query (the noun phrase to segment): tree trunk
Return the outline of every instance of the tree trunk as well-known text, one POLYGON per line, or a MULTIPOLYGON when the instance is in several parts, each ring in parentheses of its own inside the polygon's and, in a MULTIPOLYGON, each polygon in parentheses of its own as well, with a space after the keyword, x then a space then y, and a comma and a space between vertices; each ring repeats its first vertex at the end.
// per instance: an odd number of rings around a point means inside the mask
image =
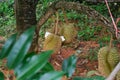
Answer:
POLYGON ((15 7, 16 19, 16 23, 17 31, 20 33, 24 31, 33 25, 36 25, 37 21, 36 20, 36 5, 38 0, 15 0, 15 7))
MULTIPOLYGON (((16 27, 19 34, 20 34, 33 25, 36 25, 37 22, 36 17, 36 7, 38 0, 15 0, 15 8, 16 22, 16 27)), ((33 46, 35 46, 34 42, 35 44, 35 40, 34 40, 32 45, 30 51, 33 51, 34 50, 33 46)))

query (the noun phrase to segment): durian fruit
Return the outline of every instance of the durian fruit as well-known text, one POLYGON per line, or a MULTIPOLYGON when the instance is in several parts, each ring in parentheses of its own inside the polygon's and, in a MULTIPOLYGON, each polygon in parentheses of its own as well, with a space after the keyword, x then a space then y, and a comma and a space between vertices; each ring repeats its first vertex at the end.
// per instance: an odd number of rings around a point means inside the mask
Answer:
POLYGON ((99 51, 98 56, 98 68, 100 72, 101 72, 103 76, 108 77, 108 76, 113 70, 120 60, 120 57, 116 48, 114 47, 111 48, 107 46, 106 47, 102 47, 99 51))
POLYGON ((114 47, 110 49, 107 60, 109 64, 111 72, 113 70, 120 60, 120 57, 118 52, 116 48, 114 47))
POLYGON ((99 50, 98 55, 98 69, 101 73, 103 76, 107 77, 110 73, 111 72, 110 69, 109 65, 107 61, 108 51, 109 51, 109 47, 105 46, 107 47, 103 47, 99 50))
POLYGON ((60 34, 64 36, 65 38, 65 43, 69 43, 73 41, 73 40, 77 35, 77 30, 74 28, 74 24, 72 23, 63 23, 63 25, 61 27, 60 34))
POLYGON ((53 34, 49 34, 45 40, 43 46, 43 50, 53 50, 55 54, 56 53, 57 53, 61 47, 62 43, 62 39, 57 35, 53 34))

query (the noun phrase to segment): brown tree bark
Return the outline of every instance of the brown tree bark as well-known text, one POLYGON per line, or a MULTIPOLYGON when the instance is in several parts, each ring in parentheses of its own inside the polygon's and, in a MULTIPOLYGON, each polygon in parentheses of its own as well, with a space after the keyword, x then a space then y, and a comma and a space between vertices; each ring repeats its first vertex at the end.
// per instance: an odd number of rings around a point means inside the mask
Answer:
MULTIPOLYGON (((36 17, 36 7, 38 0, 15 0, 15 8, 16 22, 16 27, 19 34, 20 34, 25 31, 25 30, 29 28, 33 25, 36 25, 37 22, 36 17)), ((34 51, 35 45, 36 45, 36 41, 34 40, 33 39, 33 43, 30 49, 30 51, 34 51)))
POLYGON ((20 33, 24 31, 33 25, 36 25, 37 21, 36 20, 36 9, 37 1, 39 0, 15 0, 15 11, 16 15, 15 13, 16 17, 16 23, 17 31, 20 33))

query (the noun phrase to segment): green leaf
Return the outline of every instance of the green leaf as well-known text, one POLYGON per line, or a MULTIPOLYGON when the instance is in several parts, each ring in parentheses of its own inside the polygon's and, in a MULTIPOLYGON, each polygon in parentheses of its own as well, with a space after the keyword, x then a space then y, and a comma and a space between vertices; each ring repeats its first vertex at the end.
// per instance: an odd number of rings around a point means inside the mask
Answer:
POLYGON ((78 77, 74 77, 73 80, 92 80, 90 78, 78 77))
POLYGON ((102 76, 94 76, 90 78, 93 80, 104 80, 106 79, 102 76))
POLYGON ((54 71, 54 69, 52 65, 48 62, 47 62, 45 66, 38 72, 27 80, 39 80, 40 77, 44 74, 51 71, 54 71))
POLYGON ((13 34, 10 38, 7 39, 9 40, 7 40, 2 48, 1 52, 0 53, 0 59, 2 59, 6 57, 6 55, 7 57, 12 48, 16 40, 16 38, 17 34, 13 34))
POLYGON ((105 78, 101 76, 94 76, 92 77, 85 77, 87 78, 83 77, 74 77, 73 80, 105 80, 105 78))
POLYGON ((32 27, 30 28, 23 33, 19 38, 14 45, 7 58, 7 62, 8 60, 7 64, 8 68, 10 68, 11 69, 16 67, 24 58, 29 49, 30 48, 34 33, 35 29, 35 27, 32 27))
POLYGON ((97 71, 93 70, 92 70, 88 72, 87 72, 86 76, 89 77, 93 76, 97 71))
POLYGON ((41 71, 44 73, 46 72, 53 71, 54 71, 54 68, 48 61, 47 64, 43 67, 41 71))
POLYGON ((64 72, 60 71, 62 72, 55 71, 51 71, 47 73, 45 73, 45 74, 41 76, 39 80, 61 80, 61 78, 64 74, 64 72))
POLYGON ((53 52, 54 51, 44 51, 46 52, 41 52, 40 54, 32 56, 23 61, 15 70, 15 73, 17 77, 17 80, 26 80, 33 76, 35 74, 43 68, 46 64, 47 63, 50 56, 53 52))
POLYGON ((39 79, 43 74, 40 72, 37 73, 33 75, 33 76, 28 79, 25 80, 39 80, 39 79))
POLYGON ((1 71, 0 74, 0 80, 4 80, 4 75, 1 71))
POLYGON ((51 80, 61 80, 61 78, 64 74, 65 73, 61 74, 63 73, 56 71, 51 71, 47 72, 43 74, 40 72, 36 74, 32 77, 26 80, 44 80, 45 79, 46 80, 46 78, 47 76, 47 80, 48 80, 48 79, 51 80))
POLYGON ((67 59, 64 60, 62 65, 62 69, 66 74, 67 77, 71 77, 74 72, 76 67, 77 57, 74 55, 71 56, 67 59))

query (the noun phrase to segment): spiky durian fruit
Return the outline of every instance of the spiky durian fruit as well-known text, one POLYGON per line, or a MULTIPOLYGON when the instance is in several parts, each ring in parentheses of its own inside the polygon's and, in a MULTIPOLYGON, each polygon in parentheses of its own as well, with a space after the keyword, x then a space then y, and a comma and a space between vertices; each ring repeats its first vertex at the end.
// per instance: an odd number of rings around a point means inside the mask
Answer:
POLYGON ((113 70, 120 60, 120 57, 118 52, 116 48, 114 47, 112 48, 111 48, 108 55, 107 60, 109 64, 111 72, 113 70))
POLYGON ((49 34, 51 35, 48 35, 44 42, 43 46, 43 50, 53 50, 55 54, 57 52, 58 52, 60 48, 62 43, 62 39, 58 36, 54 34, 49 34))
POLYGON ((109 48, 110 47, 105 46, 107 47, 103 47, 99 50, 98 57, 98 69, 101 73, 103 75, 106 77, 110 74, 111 71, 110 70, 109 63, 108 65, 107 59, 109 48))
POLYGON ((114 47, 111 48, 107 46, 106 47, 102 47, 99 51, 98 56, 98 68, 101 73, 106 77, 111 73, 120 60, 120 57, 116 48, 114 47))
POLYGON ((64 23, 62 26, 60 33, 62 35, 65 37, 65 43, 69 43, 73 41, 73 40, 77 35, 77 31, 74 27, 74 24, 72 23, 64 23))

